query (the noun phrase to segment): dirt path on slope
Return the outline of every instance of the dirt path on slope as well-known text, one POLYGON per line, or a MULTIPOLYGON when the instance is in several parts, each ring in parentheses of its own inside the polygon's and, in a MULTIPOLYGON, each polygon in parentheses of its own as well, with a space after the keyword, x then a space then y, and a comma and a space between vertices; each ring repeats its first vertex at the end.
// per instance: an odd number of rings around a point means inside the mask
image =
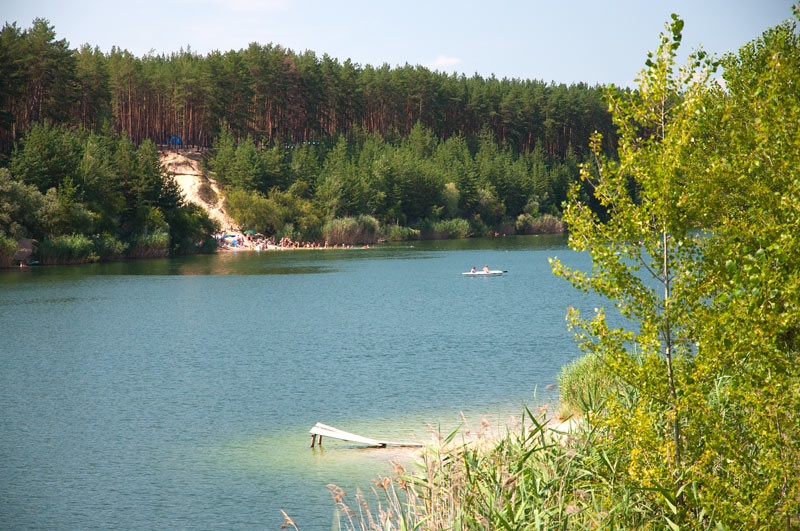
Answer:
POLYGON ((205 209, 210 217, 220 223, 221 230, 225 231, 235 227, 235 223, 226 213, 222 207, 222 197, 219 187, 216 182, 203 174, 200 161, 201 154, 194 152, 161 151, 161 161, 167 171, 175 180, 179 186, 186 201, 196 204, 205 209))

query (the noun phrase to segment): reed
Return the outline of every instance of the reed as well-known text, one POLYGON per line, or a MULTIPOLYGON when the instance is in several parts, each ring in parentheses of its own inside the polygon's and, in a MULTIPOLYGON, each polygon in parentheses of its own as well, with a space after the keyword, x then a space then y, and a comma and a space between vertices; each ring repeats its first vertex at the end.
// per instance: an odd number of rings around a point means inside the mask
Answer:
POLYGON ((408 227, 401 226, 398 224, 393 224, 385 227, 384 230, 384 238, 389 241, 401 241, 416 240, 420 239, 421 233, 420 229, 415 229, 408 227))
POLYGON ((373 482, 371 496, 359 490, 351 500, 341 488, 329 486, 337 509, 333 528, 340 530, 408 530, 559 529, 568 530, 599 529, 679 529, 683 527, 701 529, 722 528, 713 510, 706 512, 702 485, 688 476, 680 479, 679 491, 657 483, 648 485, 631 473, 632 458, 627 446, 619 444, 615 423, 603 405, 611 398, 623 403, 633 396, 630 389, 613 377, 598 358, 588 355, 570 364, 561 375, 562 397, 569 395, 575 409, 584 413, 580 421, 556 424, 547 418, 545 409, 536 414, 526 408, 521 421, 498 435, 486 434, 488 424, 483 424, 475 436, 468 427, 454 431, 424 451, 414 472, 409 473, 397 464, 393 477, 380 477, 373 482))
POLYGON ((545 214, 535 217, 528 213, 524 213, 519 215, 515 223, 515 227, 518 234, 526 234, 530 235, 537 234, 557 234, 562 233, 566 230, 566 226, 564 222, 553 215, 545 214))
POLYGON ((621 384, 610 372, 603 362, 597 355, 590 353, 569 363, 563 367, 558 377, 558 384, 560 395, 558 417, 564 419, 572 417, 582 417, 594 412, 602 410, 607 399, 618 394, 621 384))
POLYGON ((36 256, 39 262, 44 265, 54 265, 75 264, 92 262, 96 262, 98 258, 94 251, 94 245, 91 239, 86 236, 78 234, 64 235, 44 240, 37 247, 36 256))
POLYGON ((371 498, 359 490, 351 501, 343 490, 329 485, 336 507, 334 529, 345 530, 560 529, 613 528, 637 527, 653 521, 646 500, 638 492, 618 487, 614 479, 620 464, 605 452, 599 432, 584 423, 572 434, 558 434, 543 415, 538 416, 526 409, 522 422, 499 437, 465 437, 457 444, 458 432, 451 433, 438 445, 429 447, 423 454, 416 473, 407 473, 398 465, 394 477, 381 477, 373 482, 371 498))
POLYGON ((467 238, 471 232, 469 220, 458 218, 453 219, 441 220, 433 222, 429 225, 423 228, 424 237, 428 239, 460 239, 467 238))
POLYGON ((156 258, 169 256, 169 248, 170 238, 168 233, 164 231, 158 231, 153 233, 140 235, 132 241, 127 256, 130 258, 156 258))
POLYGON ((128 244, 121 241, 112 235, 106 234, 93 236, 92 240, 94 252, 100 261, 112 261, 119 260, 123 258, 128 248, 128 244))
POLYGON ((379 240, 380 234, 380 224, 373 216, 361 215, 356 218, 350 217, 340 218, 334 219, 325 224, 323 228, 323 236, 325 240, 332 244, 343 244, 347 245, 362 244, 374 244, 379 240))

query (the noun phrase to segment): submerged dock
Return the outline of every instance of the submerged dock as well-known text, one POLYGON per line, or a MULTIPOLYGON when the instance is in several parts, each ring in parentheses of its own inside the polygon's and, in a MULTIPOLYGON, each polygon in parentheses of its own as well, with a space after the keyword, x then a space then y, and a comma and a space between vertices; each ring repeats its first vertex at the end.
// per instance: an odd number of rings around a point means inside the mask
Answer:
POLYGON ((384 448, 389 446, 400 447, 423 447, 425 444, 414 442, 400 442, 375 439, 347 432, 318 422, 309 431, 312 435, 311 448, 322 445, 322 440, 323 436, 329 437, 349 442, 353 442, 363 444, 370 447, 384 448))

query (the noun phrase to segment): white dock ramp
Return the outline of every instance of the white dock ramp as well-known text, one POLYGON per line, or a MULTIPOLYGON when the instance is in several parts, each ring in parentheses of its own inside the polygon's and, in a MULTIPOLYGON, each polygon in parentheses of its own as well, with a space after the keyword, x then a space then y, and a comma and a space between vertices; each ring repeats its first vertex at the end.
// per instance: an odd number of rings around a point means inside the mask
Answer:
POLYGON ((311 447, 313 448, 316 444, 321 445, 323 436, 331 437, 337 439, 345 441, 358 443, 373 447, 378 447, 383 448, 388 446, 409 447, 423 447, 423 443, 409 442, 401 442, 381 440, 371 438, 347 432, 318 422, 309 430, 312 435, 311 447), (317 437, 319 437, 319 441, 317 443, 317 437))

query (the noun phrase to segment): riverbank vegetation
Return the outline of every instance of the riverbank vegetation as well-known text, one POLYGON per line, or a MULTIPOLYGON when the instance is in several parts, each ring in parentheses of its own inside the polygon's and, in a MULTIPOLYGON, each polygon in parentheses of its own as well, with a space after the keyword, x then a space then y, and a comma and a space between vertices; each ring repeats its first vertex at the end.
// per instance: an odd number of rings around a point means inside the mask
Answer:
POLYGON ((35 259, 44 264, 80 263, 128 258, 156 257, 215 249, 212 236, 215 226, 204 211, 195 205, 185 203, 175 182, 164 172, 155 144, 147 140, 137 147, 127 138, 76 130, 68 126, 45 123, 33 125, 12 155, 8 167, 0 169, 0 236, 15 243, 12 252, 3 254, 4 261, 0 266, 9 266, 16 250, 16 241, 26 237, 37 240, 35 259))
POLYGON ((507 148, 501 148, 487 132, 472 145, 463 136, 440 140, 428 129, 417 123, 407 136, 391 142, 375 133, 340 138, 332 145, 274 146, 266 150, 257 148, 251 138, 237 143, 227 125, 207 157, 207 165, 227 192, 226 209, 239 224, 264 233, 292 239, 326 240, 332 243, 374 243, 380 239, 455 238, 493 234, 534 234, 562 232, 561 207, 571 183, 577 181, 579 160, 570 150, 565 161, 550 163, 539 148, 531 153, 516 153, 507 148), (376 230, 366 230, 349 222, 356 218, 376 220, 376 230))
POLYGON ((454 435, 425 455, 420 471, 376 481, 374 498, 358 492, 352 499, 333 489, 343 527, 354 529, 771 529, 800 528, 800 249, 796 235, 800 204, 800 38, 796 21, 787 21, 717 62, 697 50, 680 70, 675 63, 684 23, 675 15, 639 78, 639 90, 632 94, 610 89, 609 100, 620 135, 618 158, 605 158, 594 137, 595 162, 582 167, 582 177, 604 209, 602 217, 588 206, 579 185, 573 185, 565 212, 572 248, 592 255, 592 271, 576 271, 553 259, 553 271, 580 289, 605 295, 624 319, 611 319, 602 307, 588 317, 572 309, 568 321, 587 357, 567 367, 559 380, 568 412, 580 421, 568 436, 548 433, 545 417, 526 412, 526 423, 491 441, 471 441, 453 446, 454 435), (366 513, 368 503, 378 503, 376 512, 366 513))
POLYGON ((299 54, 272 43, 201 56, 186 49, 170 55, 135 57, 118 47, 105 54, 87 45, 73 50, 44 19, 36 19, 27 30, 7 23, 0 32, 0 154, 4 208, 0 229, 5 238, 61 238, 55 260, 156 256, 207 250, 212 227, 205 215, 180 200, 168 175, 158 168, 157 153, 163 149, 191 149, 202 153, 206 169, 222 185, 226 208, 240 227, 291 240, 321 240, 351 219, 376 219, 380 225, 378 233, 357 229, 347 240, 359 235, 379 238, 447 238, 498 233, 517 234, 562 231, 561 207, 571 183, 579 179, 578 165, 589 157, 588 140, 593 131, 603 132, 604 150, 613 151, 616 135, 599 87, 448 74, 410 65, 399 67, 359 65, 308 52, 299 54), (85 237, 95 242, 98 236, 117 239, 124 248, 64 251, 63 246, 85 237))

